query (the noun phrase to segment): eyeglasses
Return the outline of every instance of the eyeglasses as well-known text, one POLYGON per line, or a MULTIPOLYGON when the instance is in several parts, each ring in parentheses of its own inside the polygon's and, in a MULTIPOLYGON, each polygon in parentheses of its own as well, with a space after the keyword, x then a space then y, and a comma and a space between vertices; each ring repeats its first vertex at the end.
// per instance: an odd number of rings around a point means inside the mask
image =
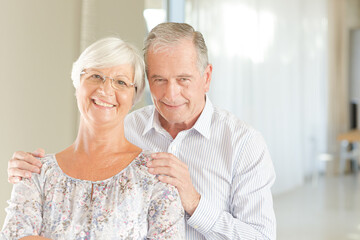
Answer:
POLYGON ((81 76, 85 75, 85 79, 84 79, 87 83, 95 85, 99 85, 103 83, 105 83, 107 78, 112 81, 111 82, 111 86, 116 90, 122 90, 129 89, 133 87, 137 88, 136 87, 135 83, 130 82, 130 80, 125 76, 117 76, 113 78, 106 76, 100 72, 94 70, 88 71, 84 70, 80 73, 80 77, 81 76))

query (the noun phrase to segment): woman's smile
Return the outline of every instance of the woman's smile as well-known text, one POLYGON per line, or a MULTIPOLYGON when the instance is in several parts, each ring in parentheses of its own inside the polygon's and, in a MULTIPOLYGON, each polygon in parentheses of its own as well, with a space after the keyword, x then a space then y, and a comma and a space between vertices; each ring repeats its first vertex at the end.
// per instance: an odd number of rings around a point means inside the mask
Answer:
POLYGON ((98 99, 92 99, 92 102, 96 105, 102 107, 108 108, 112 108, 116 106, 116 105, 108 103, 98 99))

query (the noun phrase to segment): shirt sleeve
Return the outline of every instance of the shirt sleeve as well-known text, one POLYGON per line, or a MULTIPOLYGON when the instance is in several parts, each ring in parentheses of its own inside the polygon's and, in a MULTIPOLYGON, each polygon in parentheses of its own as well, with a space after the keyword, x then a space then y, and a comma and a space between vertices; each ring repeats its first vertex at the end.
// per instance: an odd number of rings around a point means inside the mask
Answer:
POLYGON ((7 214, 0 236, 1 240, 6 239, 13 240, 32 235, 39 235, 41 230, 42 220, 42 200, 38 174, 33 174, 31 179, 24 179, 20 182, 14 185, 13 186, 11 197, 8 201, 8 206, 5 210, 7 214))
POLYGON ((244 240, 257 239, 276 239, 276 221, 273 206, 272 194, 270 189, 275 180, 275 173, 269 152, 263 139, 259 132, 252 133, 243 147, 238 149, 236 156, 236 160, 237 164, 234 169, 231 189, 231 193, 228 211, 224 211, 218 208, 215 203, 209 201, 205 196, 201 196, 200 203, 192 216, 188 219, 187 223, 192 227, 204 235, 206 239, 240 239, 244 240))
POLYGON ((185 227, 184 212, 178 192, 174 186, 160 182, 158 182, 153 190, 150 205, 148 211, 148 218, 149 228, 148 232, 147 239, 185 239, 185 227))

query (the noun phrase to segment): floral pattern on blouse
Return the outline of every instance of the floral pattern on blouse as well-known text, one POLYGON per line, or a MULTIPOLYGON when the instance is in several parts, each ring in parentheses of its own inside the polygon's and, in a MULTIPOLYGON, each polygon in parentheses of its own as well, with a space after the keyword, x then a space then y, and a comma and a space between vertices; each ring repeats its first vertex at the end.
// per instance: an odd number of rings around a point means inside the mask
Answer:
POLYGON ((40 174, 32 174, 32 179, 25 179, 14 185, 9 205, 6 209, 7 214, 1 234, 0 239, 17 239, 31 235, 38 235, 53 239, 72 239, 76 240, 99 239, 103 240, 112 239, 184 239, 185 230, 184 223, 184 213, 178 193, 175 187, 161 182, 153 175, 147 172, 146 163, 152 159, 148 153, 142 152, 124 169, 113 177, 100 181, 92 181, 76 179, 65 174, 59 167, 54 154, 41 159, 43 166, 40 174))

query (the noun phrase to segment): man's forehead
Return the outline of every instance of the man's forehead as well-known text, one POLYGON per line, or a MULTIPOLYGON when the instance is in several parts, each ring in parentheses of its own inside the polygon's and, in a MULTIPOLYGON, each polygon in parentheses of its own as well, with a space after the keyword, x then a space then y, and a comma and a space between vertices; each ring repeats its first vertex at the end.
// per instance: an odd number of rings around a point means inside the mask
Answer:
POLYGON ((159 41, 154 41, 150 46, 148 50, 148 53, 155 53, 169 52, 173 51, 177 48, 182 48, 186 47, 186 48, 190 49, 193 47, 195 50, 195 46, 191 38, 183 38, 173 42, 159 41))

